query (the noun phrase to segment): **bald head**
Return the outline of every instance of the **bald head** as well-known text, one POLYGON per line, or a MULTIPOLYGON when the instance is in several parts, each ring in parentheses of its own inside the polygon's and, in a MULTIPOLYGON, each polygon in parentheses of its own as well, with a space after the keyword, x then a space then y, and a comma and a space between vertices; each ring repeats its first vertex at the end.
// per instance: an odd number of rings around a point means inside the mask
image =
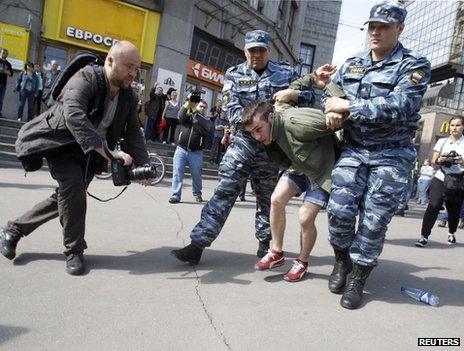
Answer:
POLYGON ((131 43, 131 42, 122 40, 124 41, 117 41, 111 48, 108 53, 107 57, 110 56, 114 58, 117 58, 121 56, 130 55, 135 55, 140 61, 140 54, 136 46, 131 43))
POLYGON ((141 63, 141 58, 138 50, 130 41, 117 41, 109 51, 105 61, 105 71, 112 89, 116 92, 120 88, 126 88, 130 87, 136 75, 141 63))

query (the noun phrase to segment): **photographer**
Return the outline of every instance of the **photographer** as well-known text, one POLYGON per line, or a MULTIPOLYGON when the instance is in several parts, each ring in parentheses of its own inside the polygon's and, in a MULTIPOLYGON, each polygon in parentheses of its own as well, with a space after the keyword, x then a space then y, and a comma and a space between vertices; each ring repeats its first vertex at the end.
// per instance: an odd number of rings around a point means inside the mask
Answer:
MULTIPOLYGON (((134 159, 136 165, 143 165, 149 163, 148 155, 137 117, 137 105, 138 101, 131 88, 131 84, 141 64, 140 54, 132 43, 125 41, 119 41, 109 51, 103 67, 90 65, 84 67, 71 77, 62 90, 55 104, 48 110, 24 126, 19 133, 16 145, 16 151, 26 170, 38 170, 42 164, 42 157, 46 158, 51 175, 58 183, 56 191, 51 197, 39 203, 33 208, 17 219, 10 221, 1 232, 0 252, 10 260, 15 257, 17 244, 20 238, 29 234, 41 225, 58 216, 63 229, 67 273, 73 275, 83 274, 85 270, 83 252, 87 247, 85 239, 86 189, 98 164, 96 160, 110 159, 103 149, 105 138, 110 149, 114 149, 117 142, 123 136, 127 151, 112 151, 112 158, 122 159, 125 166, 131 165, 134 159), (94 104, 98 97, 100 102, 96 109, 94 104)), ((141 181, 145 185, 151 184, 151 179, 141 181)))
POLYGON ((418 247, 425 247, 428 243, 428 238, 435 222, 444 202, 449 215, 449 228, 448 243, 452 244, 456 243, 455 234, 458 224, 461 205, 463 198, 463 190, 454 188, 447 180, 452 177, 462 184, 464 145, 464 139, 463 135, 464 125, 463 117, 457 116, 450 119, 450 137, 439 139, 435 145, 432 160, 432 165, 439 167, 434 177, 431 182, 429 190, 429 203, 423 218, 422 226, 421 237, 414 245, 418 247))
POLYGON ((196 202, 202 202, 202 172, 203 154, 204 142, 211 125, 210 121, 206 116, 207 103, 201 99, 201 92, 192 92, 189 97, 188 101, 183 105, 179 112, 180 132, 178 136, 177 145, 173 159, 172 195, 168 203, 179 203, 181 199, 182 185, 186 163, 188 163, 192 179, 192 191, 195 198, 196 202))

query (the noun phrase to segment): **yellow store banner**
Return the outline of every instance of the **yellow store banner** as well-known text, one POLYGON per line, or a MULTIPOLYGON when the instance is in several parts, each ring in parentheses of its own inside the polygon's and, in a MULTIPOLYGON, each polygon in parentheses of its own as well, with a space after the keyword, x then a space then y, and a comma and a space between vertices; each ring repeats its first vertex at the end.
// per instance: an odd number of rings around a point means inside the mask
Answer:
POLYGON ((133 43, 140 50, 143 62, 150 63, 154 62, 155 49, 160 20, 160 14, 121 1, 111 0, 46 0, 44 10, 44 38, 55 40, 90 49, 107 52, 114 42, 120 40, 127 40, 133 43))
POLYGON ((6 48, 9 52, 8 61, 12 64, 13 69, 20 70, 24 70, 24 65, 28 58, 29 36, 29 31, 25 28, 1 22, 0 23, 0 48, 6 48))

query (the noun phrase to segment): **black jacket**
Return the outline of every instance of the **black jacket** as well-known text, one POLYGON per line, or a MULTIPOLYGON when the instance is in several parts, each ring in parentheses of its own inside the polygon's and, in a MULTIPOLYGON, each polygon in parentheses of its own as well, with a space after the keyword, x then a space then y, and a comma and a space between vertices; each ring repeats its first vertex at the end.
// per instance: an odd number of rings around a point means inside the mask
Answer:
POLYGON ((210 121, 205 117, 199 114, 198 112, 192 111, 184 106, 182 106, 179 112, 178 116, 180 124, 180 130, 177 141, 178 146, 183 148, 188 151, 198 151, 203 149, 205 138, 211 126, 210 121))
MULTIPOLYGON (((98 87, 94 70, 91 66, 87 66, 75 74, 68 82, 64 88, 55 105, 23 126, 19 132, 16 144, 16 155, 21 159, 28 157, 41 157, 49 152, 53 152, 62 147, 77 143, 84 153, 88 153, 102 146, 102 139, 96 129, 101 119, 101 111, 91 111, 98 87)), ((149 162, 145 141, 140 129, 137 114, 137 99, 131 88, 120 89, 118 103, 113 121, 108 130, 106 139, 109 146, 112 150, 122 136, 125 140, 126 148, 125 152, 129 153, 134 159, 136 165, 142 165, 149 162)))

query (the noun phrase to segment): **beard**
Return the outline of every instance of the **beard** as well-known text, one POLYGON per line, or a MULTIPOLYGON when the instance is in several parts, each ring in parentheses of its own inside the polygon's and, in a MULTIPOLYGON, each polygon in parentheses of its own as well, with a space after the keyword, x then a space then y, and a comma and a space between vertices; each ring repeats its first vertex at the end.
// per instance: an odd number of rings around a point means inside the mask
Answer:
POLYGON ((109 80, 111 84, 120 88, 127 88, 131 86, 132 80, 129 82, 124 79, 125 78, 121 76, 116 73, 116 74, 113 75, 109 80))

